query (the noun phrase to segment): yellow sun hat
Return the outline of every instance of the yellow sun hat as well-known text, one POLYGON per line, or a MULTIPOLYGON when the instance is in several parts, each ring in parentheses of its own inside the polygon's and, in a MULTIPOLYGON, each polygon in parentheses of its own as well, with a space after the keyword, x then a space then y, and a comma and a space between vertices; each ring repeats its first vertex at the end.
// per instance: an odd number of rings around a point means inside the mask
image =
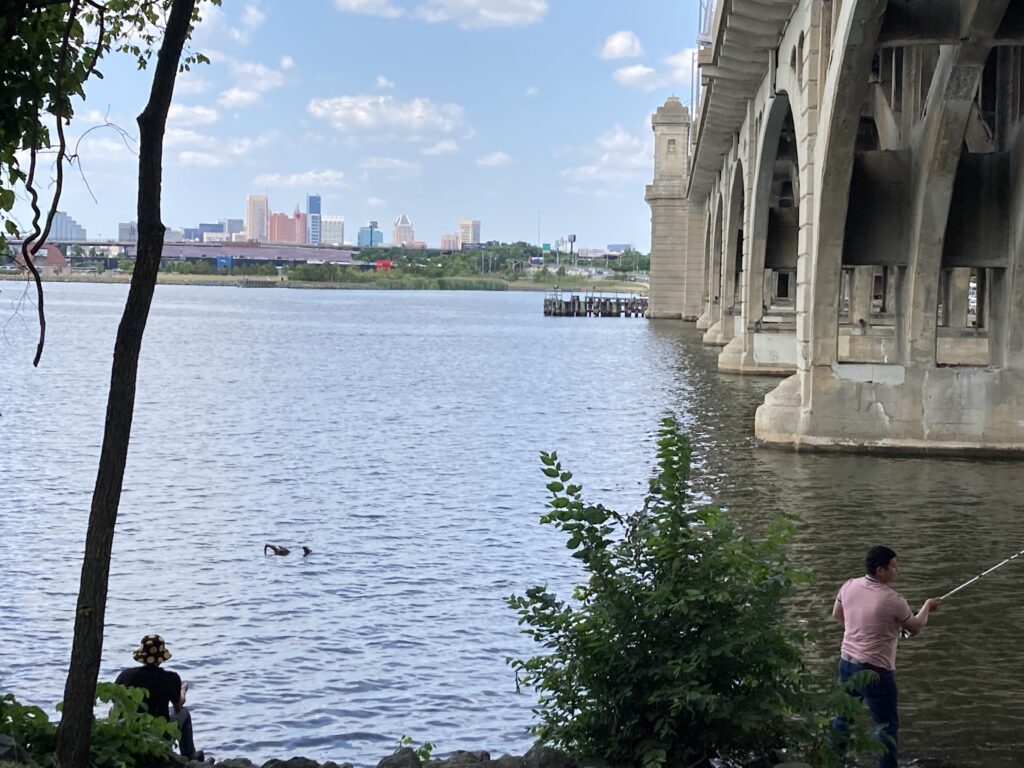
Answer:
POLYGON ((139 662, 148 665, 156 664, 170 659, 172 655, 167 649, 164 640, 160 635, 154 634, 150 634, 143 638, 139 647, 133 651, 133 658, 139 662))

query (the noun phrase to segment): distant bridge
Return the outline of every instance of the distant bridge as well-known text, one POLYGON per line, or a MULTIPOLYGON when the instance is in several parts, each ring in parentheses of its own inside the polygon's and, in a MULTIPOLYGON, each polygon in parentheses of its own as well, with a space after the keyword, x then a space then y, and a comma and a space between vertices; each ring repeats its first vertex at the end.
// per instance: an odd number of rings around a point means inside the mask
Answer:
POLYGON ((799 448, 1024 454, 1024 1, 1003 0, 720 0, 716 7, 701 0, 706 25, 698 56, 702 89, 695 115, 672 98, 652 118, 656 139, 655 176, 645 195, 652 208, 651 315, 696 320, 707 345, 720 347, 719 368, 724 372, 787 375, 756 412, 755 433, 761 443, 799 448))
MULTIPOLYGON (((241 261, 266 262, 304 262, 353 263, 361 248, 323 245, 264 243, 205 243, 178 241, 164 243, 162 254, 163 259, 212 259, 227 257, 241 261)), ((67 247, 80 246, 86 249, 91 247, 107 249, 113 247, 121 248, 126 256, 132 259, 136 254, 136 243, 112 240, 101 241, 48 239, 47 244, 67 247)), ((8 244, 20 248, 22 241, 14 240, 8 244)))

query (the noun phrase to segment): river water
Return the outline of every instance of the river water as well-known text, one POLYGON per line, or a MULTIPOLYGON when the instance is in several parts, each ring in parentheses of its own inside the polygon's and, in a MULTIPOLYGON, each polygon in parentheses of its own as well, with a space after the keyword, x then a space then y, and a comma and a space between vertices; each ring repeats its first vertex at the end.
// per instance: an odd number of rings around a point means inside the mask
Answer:
MULTIPOLYGON (((543 318, 538 294, 331 291, 159 286, 143 350, 134 431, 114 549, 102 674, 112 680, 144 633, 161 632, 175 656, 169 665, 190 682, 198 745, 219 757, 244 754, 256 759, 293 754, 372 765, 404 736, 435 742, 441 754, 458 748, 521 752, 528 747, 533 697, 517 693, 505 657, 533 652, 503 598, 541 581, 565 590, 577 573, 557 532, 537 525, 546 494, 536 454, 555 448, 596 500, 626 508, 638 507, 652 465, 655 429, 662 414, 676 413, 694 437, 699 488, 742 520, 764 521, 783 511, 801 516, 792 558, 814 576, 795 609, 817 643, 811 653, 822 670, 832 665, 840 636, 827 617, 838 584, 859 572, 866 547, 885 542, 901 553, 901 590, 915 606, 1024 546, 1024 471, 1014 463, 801 455, 758 450, 752 442, 752 413, 776 380, 724 376, 692 327, 643 321, 543 318), (313 548, 309 558, 264 556, 266 542, 313 548)), ((128 286, 49 284, 47 346, 41 367, 33 370, 34 315, 20 284, 0 282, 0 688, 50 708, 62 696, 82 545, 99 449, 113 340, 128 286)), ((1023 563, 1015 562, 948 602, 924 634, 901 645, 899 662, 904 754, 990 768, 1024 765, 1024 654, 1023 563)))

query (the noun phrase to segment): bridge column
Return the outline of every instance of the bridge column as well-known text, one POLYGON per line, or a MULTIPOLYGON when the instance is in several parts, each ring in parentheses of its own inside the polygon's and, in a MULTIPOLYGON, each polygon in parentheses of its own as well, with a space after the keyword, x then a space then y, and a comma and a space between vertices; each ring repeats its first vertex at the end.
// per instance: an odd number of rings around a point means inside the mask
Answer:
POLYGON ((696 292, 688 283, 694 272, 691 262, 703 262, 703 253, 692 251, 693 241, 688 232, 690 218, 685 186, 688 173, 691 120, 688 111, 676 97, 669 97, 652 117, 652 126, 655 136, 655 158, 654 181, 647 187, 645 198, 651 208, 651 285, 648 317, 677 319, 693 316, 696 310, 691 294, 696 292))

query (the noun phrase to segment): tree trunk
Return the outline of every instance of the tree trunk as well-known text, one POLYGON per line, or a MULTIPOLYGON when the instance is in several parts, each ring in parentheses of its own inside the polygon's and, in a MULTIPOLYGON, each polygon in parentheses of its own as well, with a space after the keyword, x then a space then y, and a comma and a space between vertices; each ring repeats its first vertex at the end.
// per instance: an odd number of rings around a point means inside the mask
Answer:
POLYGON ((88 768, 96 685, 101 662, 111 551, 132 426, 139 355, 159 269, 165 229, 160 216, 163 139, 179 62, 197 0, 173 0, 155 70, 149 100, 139 119, 138 247, 136 264, 115 344, 103 442, 86 538, 69 671, 65 688, 63 713, 57 736, 57 760, 61 768, 88 768))

